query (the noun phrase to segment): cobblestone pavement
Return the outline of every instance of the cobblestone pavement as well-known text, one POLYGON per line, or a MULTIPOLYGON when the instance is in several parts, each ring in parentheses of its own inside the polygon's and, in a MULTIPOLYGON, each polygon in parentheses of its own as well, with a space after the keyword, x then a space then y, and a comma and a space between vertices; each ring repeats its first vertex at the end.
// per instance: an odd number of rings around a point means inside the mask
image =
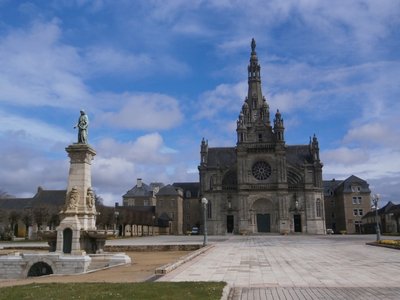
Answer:
POLYGON ((366 242, 375 240, 373 236, 282 236, 262 235, 264 236, 232 236, 226 241, 216 242, 214 247, 205 253, 161 278, 160 281, 226 281, 231 288, 230 299, 400 299, 400 251, 396 250, 365 245, 366 242))
POLYGON ((383 299, 392 300, 396 300, 400 299, 400 288, 370 288, 366 287, 362 288, 346 288, 330 287, 326 288, 322 287, 312 288, 308 287, 298 288, 293 288, 285 287, 287 288, 276 287, 274 288, 237 288, 231 290, 230 299, 256 300, 282 299, 283 300, 312 300, 329 299, 336 300, 340 299, 369 300, 383 299))

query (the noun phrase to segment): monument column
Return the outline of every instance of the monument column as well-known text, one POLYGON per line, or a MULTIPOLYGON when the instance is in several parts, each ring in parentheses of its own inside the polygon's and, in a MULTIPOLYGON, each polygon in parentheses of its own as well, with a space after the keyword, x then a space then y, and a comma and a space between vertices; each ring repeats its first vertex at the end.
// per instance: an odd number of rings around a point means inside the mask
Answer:
POLYGON ((60 224, 57 228, 57 234, 56 251, 74 254, 82 254, 88 247, 88 231, 96 231, 96 219, 95 196, 91 184, 91 164, 93 159, 96 154, 95 150, 88 145, 87 132, 89 121, 87 116, 82 109, 78 124, 74 127, 78 127, 78 142, 68 146, 66 150, 70 159, 70 166, 65 204, 60 214, 61 220, 60 224))

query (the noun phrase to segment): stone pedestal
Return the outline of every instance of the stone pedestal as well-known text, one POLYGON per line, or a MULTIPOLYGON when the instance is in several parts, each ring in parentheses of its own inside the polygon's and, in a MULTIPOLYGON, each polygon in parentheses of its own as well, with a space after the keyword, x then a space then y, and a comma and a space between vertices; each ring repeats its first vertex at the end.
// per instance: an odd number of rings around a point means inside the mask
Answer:
POLYGON ((91 231, 96 230, 96 219, 95 196, 91 186, 91 162, 96 154, 95 150, 86 144, 74 144, 67 147, 66 150, 70 158, 70 166, 67 191, 64 209, 60 213, 61 220, 60 224, 57 228, 57 238, 56 251, 59 252, 75 254, 83 254, 89 242, 81 240, 86 238, 82 233, 89 230, 91 231))

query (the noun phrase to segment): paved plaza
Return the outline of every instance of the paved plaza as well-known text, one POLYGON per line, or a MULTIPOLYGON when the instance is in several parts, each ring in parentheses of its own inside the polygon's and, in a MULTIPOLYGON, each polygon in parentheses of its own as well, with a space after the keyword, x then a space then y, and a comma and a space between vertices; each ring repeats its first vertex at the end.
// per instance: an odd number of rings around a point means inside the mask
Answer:
POLYGON ((400 299, 400 251, 396 250, 365 245, 365 243, 374 240, 374 236, 299 236, 285 236, 264 235, 260 236, 231 236, 226 240, 213 243, 213 248, 184 265, 162 277, 159 281, 226 281, 232 289, 230 296, 234 299, 400 299))
MULTIPOLYGON (((364 243, 375 240, 374 235, 338 235, 326 236, 292 235, 285 236, 273 235, 243 236, 228 235, 226 236, 209 236, 209 243, 211 248, 173 271, 159 278, 158 281, 222 281, 227 282, 230 288, 229 299, 294 299, 400 299, 400 250, 369 246, 364 243)), ((166 245, 199 244, 203 242, 203 236, 158 236, 148 237, 108 240, 106 245, 166 245)), ((13 245, 10 243, 0 244, 0 247, 13 245)), ((45 243, 27 243, 33 245, 45 245, 45 243)), ((20 242, 15 244, 21 246, 20 242)))

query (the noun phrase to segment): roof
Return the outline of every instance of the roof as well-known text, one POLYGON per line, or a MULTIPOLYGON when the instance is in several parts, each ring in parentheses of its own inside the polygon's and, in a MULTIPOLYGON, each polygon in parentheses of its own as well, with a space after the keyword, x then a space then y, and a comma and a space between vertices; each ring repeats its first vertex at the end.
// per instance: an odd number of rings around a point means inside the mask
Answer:
POLYGON ((180 187, 184 192, 184 196, 186 199, 186 192, 189 191, 190 191, 191 198, 195 198, 199 197, 200 183, 198 182, 176 182, 178 183, 173 183, 173 186, 180 187))
POLYGON ((177 187, 169 184, 161 188, 157 194, 157 196, 168 195, 180 195, 182 193, 182 189, 179 187, 177 187))
POLYGON ((34 206, 36 207, 41 205, 50 206, 55 206, 59 207, 65 204, 65 200, 66 194, 66 190, 44 190, 43 188, 39 187, 36 194, 31 198, 8 198, 0 199, 0 209, 12 210, 25 209, 30 208, 34 206))
POLYGON ((0 200, 0 209, 11 210, 18 209, 22 209, 27 208, 32 206, 32 198, 3 198, 1 199, 0 200))
POLYGON ((293 145, 291 146, 287 146, 286 149, 286 159, 289 164, 296 165, 302 165, 306 162, 307 163, 312 163, 313 159, 311 154, 309 145, 293 145))
POLYGON ((151 195, 152 195, 153 189, 148 185, 144 183, 141 183, 141 186, 139 187, 136 185, 124 195, 122 196, 125 197, 147 197, 151 195))
POLYGON ((39 188, 37 193, 32 199, 35 204, 41 204, 61 206, 64 205, 66 196, 66 190, 44 190, 41 188, 39 188))
POLYGON ((358 192, 370 193, 369 184, 364 180, 356 176, 352 175, 347 178, 348 179, 342 180, 337 180, 323 181, 324 188, 325 192, 329 190, 330 189, 333 191, 337 189, 341 189, 344 193, 351 193, 353 192, 352 188, 356 183, 362 189, 358 192))
POLYGON ((327 194, 330 190, 333 191, 340 185, 343 183, 343 180, 339 180, 333 179, 331 180, 325 180, 323 181, 324 193, 327 194))
POLYGON ((232 147, 218 147, 216 148, 209 148, 208 150, 207 165, 209 167, 226 167, 230 168, 232 166, 236 163, 236 148, 232 147))

